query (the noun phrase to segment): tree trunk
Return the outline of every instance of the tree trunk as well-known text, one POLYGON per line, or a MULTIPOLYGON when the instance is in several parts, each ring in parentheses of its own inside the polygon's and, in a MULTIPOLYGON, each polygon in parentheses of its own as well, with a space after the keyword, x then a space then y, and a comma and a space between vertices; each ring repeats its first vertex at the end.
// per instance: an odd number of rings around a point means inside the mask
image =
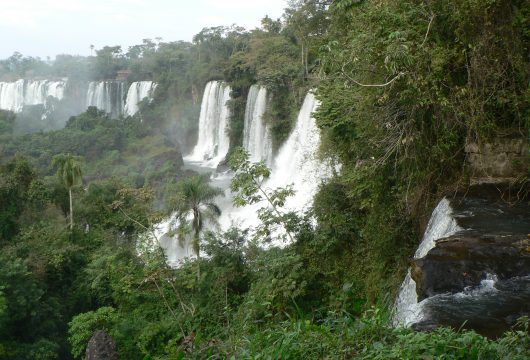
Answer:
POLYGON ((200 217, 201 216, 200 211, 196 208, 193 209, 194 215, 194 228, 193 247, 196 254, 197 260, 197 279, 199 282, 200 278, 200 220, 201 222, 200 217))
POLYGON ((308 55, 309 49, 308 45, 305 49, 305 55, 304 59, 305 59, 304 63, 305 67, 305 77, 307 80, 308 74, 308 55))
POLYGON ((74 229, 73 228, 73 210, 72 193, 72 189, 70 186, 69 191, 69 196, 70 214, 70 230, 74 229))
POLYGON ((301 60, 302 66, 304 70, 304 78, 305 76, 305 54, 304 43, 305 42, 301 41, 301 60))

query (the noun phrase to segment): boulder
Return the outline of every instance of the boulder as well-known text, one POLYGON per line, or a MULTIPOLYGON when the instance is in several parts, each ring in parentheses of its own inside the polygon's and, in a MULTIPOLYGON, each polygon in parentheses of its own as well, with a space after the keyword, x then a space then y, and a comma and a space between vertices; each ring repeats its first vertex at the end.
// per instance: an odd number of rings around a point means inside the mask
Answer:
POLYGON ((118 354, 116 350, 116 346, 114 341, 111 336, 104 331, 99 330, 94 333, 87 346, 86 353, 86 360, 118 360, 118 354))

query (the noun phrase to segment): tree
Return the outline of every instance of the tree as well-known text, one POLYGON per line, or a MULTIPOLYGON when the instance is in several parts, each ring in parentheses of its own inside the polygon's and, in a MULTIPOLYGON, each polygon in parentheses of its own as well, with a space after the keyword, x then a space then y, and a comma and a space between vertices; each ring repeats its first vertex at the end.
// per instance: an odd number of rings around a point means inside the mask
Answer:
POLYGON ((57 168, 57 175, 59 179, 68 190, 69 194, 70 220, 70 229, 73 229, 73 208, 72 191, 73 187, 77 186, 82 184, 82 171, 80 163, 80 158, 69 154, 61 154, 54 156, 52 162, 52 166, 57 168))
POLYGON ((239 147, 234 150, 229 160, 229 164, 231 169, 235 174, 231 182, 231 191, 235 194, 233 202, 236 207, 250 205, 266 201, 270 208, 265 207, 258 210, 258 217, 262 222, 264 226, 258 232, 264 234, 270 234, 269 227, 275 225, 281 225, 284 229, 291 243, 295 242, 292 232, 295 223, 298 222, 298 218, 294 213, 290 212, 284 213, 282 209, 288 197, 295 194, 291 186, 269 190, 264 185, 265 180, 269 178, 270 174, 270 170, 263 162, 253 163, 249 161, 249 155, 244 148, 239 147))
POLYGON ((18 219, 26 207, 28 202, 28 194, 29 190, 36 179, 35 171, 33 170, 28 161, 22 158, 15 157, 6 164, 0 167, 0 242, 8 240, 18 233, 19 227, 18 219))
POLYGON ((310 52, 316 44, 317 40, 321 38, 326 31, 329 25, 329 21, 327 17, 327 3, 314 0, 289 0, 289 6, 285 11, 284 17, 286 21, 285 33, 292 33, 296 39, 301 51, 301 63, 304 69, 304 76, 307 77, 309 73, 309 64, 310 52))
POLYGON ((177 228, 177 232, 180 238, 187 234, 192 233, 192 243, 194 251, 198 259, 200 258, 200 235, 204 227, 205 221, 215 222, 222 212, 213 201, 217 196, 222 196, 223 192, 220 188, 212 187, 205 176, 193 176, 183 179, 177 186, 177 190, 176 197, 172 199, 172 207, 175 211, 175 219, 178 224, 177 228))

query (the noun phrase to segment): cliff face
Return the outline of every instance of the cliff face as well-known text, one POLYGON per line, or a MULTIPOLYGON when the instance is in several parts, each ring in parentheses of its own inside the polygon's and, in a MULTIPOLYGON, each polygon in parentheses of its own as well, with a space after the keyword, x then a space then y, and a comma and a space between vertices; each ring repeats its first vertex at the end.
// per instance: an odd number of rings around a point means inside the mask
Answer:
POLYGON ((513 180, 528 172, 529 166, 529 145, 525 138, 518 136, 498 137, 490 142, 481 144, 473 142, 467 143, 465 148, 468 164, 471 174, 474 183, 499 183, 513 180))

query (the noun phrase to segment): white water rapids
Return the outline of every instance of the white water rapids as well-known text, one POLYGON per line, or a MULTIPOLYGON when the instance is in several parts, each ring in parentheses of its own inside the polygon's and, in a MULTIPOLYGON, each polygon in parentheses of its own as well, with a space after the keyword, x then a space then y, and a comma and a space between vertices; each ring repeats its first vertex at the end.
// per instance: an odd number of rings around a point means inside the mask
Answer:
MULTIPOLYGON (((419 259, 425 256, 431 249, 435 247, 437 240, 448 237, 462 230, 457 224, 456 220, 452 216, 452 210, 449 200, 444 197, 434 210, 427 226, 423 239, 414 255, 414 259, 419 259)), ((422 302, 418 303, 416 288, 416 282, 411 278, 410 268, 401 286, 399 294, 395 304, 395 312, 393 320, 394 324, 407 326, 420 321, 423 315, 422 302)))

